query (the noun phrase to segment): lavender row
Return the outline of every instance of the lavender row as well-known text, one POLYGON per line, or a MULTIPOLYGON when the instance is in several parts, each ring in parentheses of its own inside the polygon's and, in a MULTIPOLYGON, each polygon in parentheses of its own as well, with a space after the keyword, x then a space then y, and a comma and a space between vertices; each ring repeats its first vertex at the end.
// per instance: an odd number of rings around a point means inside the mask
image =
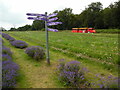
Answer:
POLYGON ((10 49, 4 46, 2 48, 2 61, 12 60, 12 53, 10 49))
POLYGON ((2 88, 14 88, 16 85, 16 78, 18 75, 19 66, 15 63, 12 61, 12 53, 10 49, 4 46, 3 45, 2 52, 2 88))
POLYGON ((20 40, 17 40, 9 35, 5 33, 2 33, 2 37, 3 37, 8 40, 10 41, 11 45, 15 46, 14 47, 22 49, 27 47, 29 45, 25 42, 20 40))
POLYGON ((11 42, 14 41, 15 41, 15 39, 9 35, 5 33, 2 33, 2 37, 3 37, 11 42))
POLYGON ((27 55, 33 58, 38 61, 44 58, 45 52, 43 48, 39 46, 34 46, 30 47, 27 46, 29 45, 25 42, 20 40, 15 40, 14 38, 7 34, 3 33, 2 32, 2 36, 8 40, 10 41, 11 45, 17 48, 23 49, 24 48, 25 48, 27 49, 25 51, 26 54, 29 54, 27 55), (26 47, 28 47, 29 48, 27 48, 26 47))
POLYGON ((12 45, 17 48, 18 48, 22 49, 27 47, 29 45, 25 42, 20 40, 16 40, 11 42, 10 41, 11 45, 12 45))

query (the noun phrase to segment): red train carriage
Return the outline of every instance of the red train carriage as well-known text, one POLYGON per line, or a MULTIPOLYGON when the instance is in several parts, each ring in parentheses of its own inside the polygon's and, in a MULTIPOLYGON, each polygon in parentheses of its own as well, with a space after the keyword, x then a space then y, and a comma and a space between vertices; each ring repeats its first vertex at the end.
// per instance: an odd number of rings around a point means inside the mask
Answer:
POLYGON ((79 33, 96 33, 96 30, 93 28, 72 28, 72 32, 79 33))

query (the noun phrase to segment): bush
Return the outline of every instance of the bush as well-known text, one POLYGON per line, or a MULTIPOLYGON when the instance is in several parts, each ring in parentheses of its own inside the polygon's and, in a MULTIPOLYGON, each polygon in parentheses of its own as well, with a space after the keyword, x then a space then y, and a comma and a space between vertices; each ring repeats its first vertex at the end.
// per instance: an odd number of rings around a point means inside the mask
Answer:
POLYGON ((22 49, 27 47, 29 45, 25 42, 20 40, 16 40, 9 43, 12 43, 10 44, 16 47, 17 48, 21 48, 22 49))
POLYGON ((2 48, 2 55, 8 55, 12 57, 12 53, 10 49, 5 47, 4 45, 2 48))
POLYGON ((2 38, 0 38, 0 46, 2 47, 4 42, 2 38))
POLYGON ((4 33, 2 33, 2 37, 3 37, 11 42, 11 41, 15 41, 15 39, 9 35, 4 33))
POLYGON ((18 76, 18 73, 17 72, 19 68, 17 64, 9 60, 5 61, 2 61, 2 88, 12 88, 16 86, 16 76, 18 76))
POLYGON ((28 56, 35 58, 33 59, 39 60, 43 58, 44 58, 45 52, 43 48, 39 46, 32 46, 27 48, 26 47, 25 53, 29 55, 28 56))
POLYGON ((59 65, 58 68, 58 70, 59 74, 58 72, 59 78, 59 80, 64 83, 64 85, 72 86, 76 87, 77 85, 79 87, 80 84, 85 83, 85 79, 83 71, 80 65, 81 65, 80 62, 76 61, 73 61, 65 63, 64 60, 62 60, 59 65))
POLYGON ((42 28, 41 31, 45 31, 45 28, 42 28))
POLYGON ((2 54, 2 61, 12 60, 12 57, 7 54, 2 54))
POLYGON ((11 42, 16 40, 12 37, 10 37, 9 40, 11 42))
POLYGON ((10 36, 8 34, 2 33, 2 37, 3 37, 8 40, 10 36))
POLYGON ((18 76, 18 73, 17 72, 19 68, 17 64, 13 62, 12 61, 12 53, 10 49, 5 47, 6 46, 3 46, 2 51, 2 61, 1 63, 0 61, 0 66, 2 62, 2 89, 3 88, 11 88, 15 87, 16 83, 16 76, 18 76))
POLYGON ((93 85, 98 87, 101 88, 120 88, 120 85, 117 83, 120 82, 120 78, 119 77, 115 77, 111 75, 110 75, 106 77, 102 76, 99 74, 97 74, 95 78, 99 78, 99 83, 96 82, 92 83, 93 85))

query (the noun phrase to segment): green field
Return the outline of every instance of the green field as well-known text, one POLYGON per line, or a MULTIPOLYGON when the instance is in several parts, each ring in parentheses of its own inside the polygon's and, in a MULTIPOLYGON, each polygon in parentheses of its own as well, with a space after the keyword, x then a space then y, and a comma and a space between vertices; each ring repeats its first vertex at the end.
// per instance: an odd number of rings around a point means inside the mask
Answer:
MULTIPOLYGON (((118 44, 118 34, 94 33, 96 34, 86 33, 72 33, 69 31, 63 31, 61 32, 49 32, 49 40, 50 58, 51 64, 52 65, 48 66, 45 59, 40 62, 38 62, 29 57, 24 53, 24 49, 17 49, 10 45, 10 43, 6 40, 4 39, 5 42, 4 45, 12 49, 14 61, 15 62, 21 66, 20 70, 21 76, 19 81, 18 79, 18 86, 16 87, 21 88, 21 87, 26 88, 54 88, 65 87, 59 83, 55 74, 55 70, 58 64, 58 60, 61 59, 65 59, 66 61, 77 60, 81 62, 83 66, 87 68, 90 72, 85 76, 89 79, 95 78, 93 77, 98 73, 105 76, 111 75, 116 76, 118 76, 118 66, 120 63, 118 60, 119 53, 117 52, 119 51, 118 44)), ((45 50, 46 46, 46 40, 45 35, 46 35, 44 31, 25 31, 23 32, 19 31, 13 32, 4 32, 6 33, 18 40, 21 40, 26 42, 30 45, 28 46, 40 46, 44 47, 45 50)))

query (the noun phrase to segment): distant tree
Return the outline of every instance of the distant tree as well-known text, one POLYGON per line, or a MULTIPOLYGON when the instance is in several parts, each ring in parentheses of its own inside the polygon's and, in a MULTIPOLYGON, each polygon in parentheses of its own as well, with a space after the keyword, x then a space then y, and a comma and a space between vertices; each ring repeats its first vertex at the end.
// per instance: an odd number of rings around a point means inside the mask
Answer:
POLYGON ((103 19, 105 28, 120 28, 120 0, 119 1, 114 3, 115 4, 110 4, 109 7, 105 8, 103 11, 103 15, 104 19, 103 17, 104 21, 103 19))
POLYGON ((31 27, 31 25, 26 25, 21 27, 20 27, 15 30, 20 31, 26 31, 31 30, 32 25, 31 27))
POLYGON ((95 25, 94 28, 101 29, 105 28, 104 27, 104 23, 102 13, 102 11, 101 11, 97 13, 96 16, 95 20, 94 21, 95 25))
POLYGON ((26 30, 31 30, 32 26, 30 25, 25 25, 24 28, 26 30))
POLYGON ((72 9, 70 8, 66 8, 60 11, 56 11, 53 13, 57 12, 58 13, 57 17, 60 19, 58 21, 62 22, 62 24, 57 26, 54 27, 58 27, 58 29, 63 30, 67 30, 71 29, 74 22, 73 23, 74 19, 74 14, 72 13, 72 9))
POLYGON ((10 28, 10 31, 16 31, 18 29, 14 28, 10 28))
MULTIPOLYGON (((70 30, 75 27, 93 27, 98 29, 107 28, 120 28, 120 0, 118 0, 118 2, 113 3, 115 4, 110 4, 107 8, 103 9, 103 5, 99 2, 94 2, 87 6, 89 7, 84 9, 86 10, 84 10, 79 14, 74 14, 72 13, 72 9, 70 8, 66 8, 62 10, 59 11, 57 10, 52 13, 58 13, 57 17, 59 18, 59 19, 55 21, 59 21, 63 23, 59 25, 50 26, 48 27, 55 28, 56 28, 60 30, 70 30)), ((40 20, 34 20, 32 24, 33 25, 26 25, 22 27, 20 27, 17 29, 16 30, 22 30, 20 31, 31 30, 43 30, 41 29, 45 28, 44 23, 44 21, 40 20)), ((11 30, 15 30, 16 29, 12 28, 11 29, 11 30)))
POLYGON ((93 3, 89 4, 91 5, 87 5, 89 6, 88 9, 92 12, 99 12, 103 9, 102 5, 103 6, 100 2, 95 2, 93 3))
POLYGON ((0 31, 6 31, 6 29, 2 27, 0 27, 0 31))
POLYGON ((114 6, 115 8, 115 13, 114 11, 115 15, 114 13, 115 16, 116 28, 119 28, 120 30, 120 0, 117 2, 116 1, 114 6))
POLYGON ((40 30, 44 28, 45 28, 45 26, 44 21, 40 20, 37 20, 33 21, 31 29, 34 30, 40 30))
POLYGON ((99 2, 95 2, 97 3, 91 3, 91 4, 87 6, 89 7, 85 9, 79 16, 79 18, 82 18, 80 19, 81 25, 81 26, 85 27, 89 27, 102 28, 104 26, 103 23, 103 18, 101 13, 102 9, 102 4, 99 2))

